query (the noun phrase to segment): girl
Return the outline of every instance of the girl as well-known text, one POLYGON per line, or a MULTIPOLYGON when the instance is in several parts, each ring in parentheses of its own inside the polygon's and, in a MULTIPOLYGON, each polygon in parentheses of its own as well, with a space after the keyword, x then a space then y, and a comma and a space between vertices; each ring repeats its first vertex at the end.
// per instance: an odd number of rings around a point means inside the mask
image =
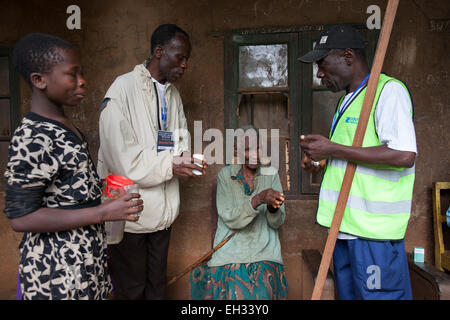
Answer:
POLYGON ((22 120, 15 132, 10 144, 7 168, 5 174, 7 180, 5 213, 15 231, 25 233, 19 247, 21 254, 19 269, 21 288, 24 299, 106 299, 111 290, 111 283, 106 264, 106 241, 103 221, 124 220, 135 221, 139 218, 130 216, 143 210, 142 201, 128 201, 134 198, 139 198, 138 194, 127 195, 101 204, 101 183, 89 154, 86 138, 65 116, 63 106, 75 107, 86 94, 86 80, 82 77, 79 56, 71 44, 59 38, 45 34, 35 33, 23 37, 16 45, 13 55, 13 63, 32 90, 31 110, 22 120))

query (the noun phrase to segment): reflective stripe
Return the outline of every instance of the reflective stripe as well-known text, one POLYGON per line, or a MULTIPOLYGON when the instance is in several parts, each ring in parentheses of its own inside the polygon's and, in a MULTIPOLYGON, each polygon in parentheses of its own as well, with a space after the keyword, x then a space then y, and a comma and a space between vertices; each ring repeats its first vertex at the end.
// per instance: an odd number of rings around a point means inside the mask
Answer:
MULTIPOLYGON (((357 165, 356 173, 360 173, 376 177, 393 182, 397 182, 401 178, 415 173, 415 165, 410 168, 405 168, 402 170, 377 169, 375 169, 360 165, 357 165)), ((345 169, 348 161, 337 159, 331 159, 328 164, 329 165, 338 168, 345 169)))
MULTIPOLYGON (((346 205, 347 207, 375 214, 388 214, 409 213, 411 209, 412 200, 408 200, 402 201, 392 202, 370 201, 366 199, 353 195, 349 195, 348 200, 346 205)), ((319 198, 319 200, 329 201, 337 203, 339 195, 339 191, 321 188, 319 198)))

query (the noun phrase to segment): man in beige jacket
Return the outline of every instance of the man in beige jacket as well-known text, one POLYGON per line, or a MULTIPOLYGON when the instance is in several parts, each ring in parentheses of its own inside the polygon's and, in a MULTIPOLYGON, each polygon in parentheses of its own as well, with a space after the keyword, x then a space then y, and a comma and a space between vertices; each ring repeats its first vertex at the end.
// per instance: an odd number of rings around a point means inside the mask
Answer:
POLYGON ((171 84, 184 74, 191 51, 189 37, 184 31, 175 25, 161 25, 154 32, 151 39, 151 57, 142 64, 136 66, 133 71, 120 76, 115 80, 107 92, 103 101, 99 122, 100 148, 98 156, 98 171, 102 179, 109 174, 118 174, 129 178, 139 185, 141 197, 144 202, 144 209, 138 222, 126 223, 124 237, 120 244, 110 246, 111 269, 113 278, 115 299, 163 299, 165 294, 167 257, 171 226, 179 212, 180 201, 178 176, 195 176, 191 170, 198 168, 191 160, 190 156, 184 161, 190 148, 190 137, 179 91, 171 84))

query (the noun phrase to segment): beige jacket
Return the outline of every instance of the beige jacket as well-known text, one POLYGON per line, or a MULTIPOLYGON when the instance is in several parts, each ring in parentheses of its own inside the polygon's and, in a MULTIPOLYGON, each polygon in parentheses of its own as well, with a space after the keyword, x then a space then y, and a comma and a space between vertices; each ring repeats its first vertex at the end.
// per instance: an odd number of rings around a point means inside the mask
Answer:
POLYGON ((175 148, 174 152, 167 150, 157 153, 157 135, 158 129, 156 93, 149 72, 143 63, 135 67, 133 71, 116 78, 106 94, 99 122, 100 145, 97 169, 102 180, 109 174, 118 174, 129 178, 140 185, 141 198, 144 202, 144 209, 138 222, 126 222, 125 232, 138 233, 147 233, 165 229, 171 226, 178 215, 180 202, 178 178, 173 176, 172 167, 173 156, 177 156, 190 149, 190 138, 179 92, 172 84, 167 83, 165 94, 167 106, 167 131, 175 131, 175 148))

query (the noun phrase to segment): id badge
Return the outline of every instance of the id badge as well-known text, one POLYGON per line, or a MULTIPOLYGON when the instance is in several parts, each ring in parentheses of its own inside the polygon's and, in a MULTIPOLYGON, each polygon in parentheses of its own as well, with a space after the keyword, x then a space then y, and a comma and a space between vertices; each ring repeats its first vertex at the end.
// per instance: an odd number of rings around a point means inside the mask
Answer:
POLYGON ((171 131, 164 131, 160 130, 158 131, 157 148, 157 152, 160 152, 166 150, 174 150, 174 141, 173 132, 171 131))

